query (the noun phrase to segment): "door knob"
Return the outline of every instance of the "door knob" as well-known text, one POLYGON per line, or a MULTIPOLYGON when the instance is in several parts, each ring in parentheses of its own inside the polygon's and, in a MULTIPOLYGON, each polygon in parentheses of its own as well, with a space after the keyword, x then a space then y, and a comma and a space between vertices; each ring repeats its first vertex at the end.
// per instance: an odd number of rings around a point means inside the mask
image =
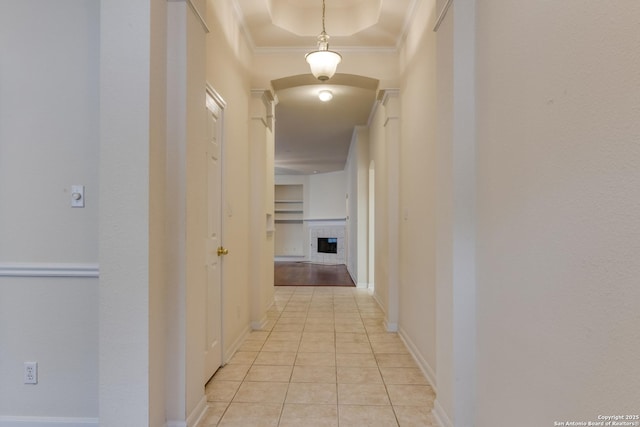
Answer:
POLYGON ((229 250, 221 246, 217 250, 217 255, 220 256, 227 255, 229 250))

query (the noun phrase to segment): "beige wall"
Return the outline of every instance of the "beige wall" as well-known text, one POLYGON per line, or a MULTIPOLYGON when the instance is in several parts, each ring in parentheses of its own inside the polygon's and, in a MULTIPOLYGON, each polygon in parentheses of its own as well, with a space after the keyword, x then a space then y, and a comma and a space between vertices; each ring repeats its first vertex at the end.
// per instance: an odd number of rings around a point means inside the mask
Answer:
POLYGON ((150 107, 149 190, 149 279, 151 289, 149 296, 149 400, 154 403, 149 409, 149 425, 161 425, 166 420, 167 382, 167 350, 168 346, 167 327, 167 245, 166 226, 168 214, 166 210, 167 202, 167 111, 167 13, 167 5, 153 2, 150 13, 151 50, 150 67, 150 88, 149 101, 150 107))
POLYGON ((436 357, 435 353, 436 341, 435 321, 436 317, 436 209, 437 162, 436 155, 436 91, 435 34, 431 29, 435 8, 433 2, 423 2, 415 11, 415 24, 409 33, 401 52, 401 139, 401 182, 399 211, 401 216, 399 233, 401 239, 400 252, 399 327, 401 333, 417 353, 420 363, 429 376, 431 381, 435 382, 436 357))
POLYGON ((250 329, 250 307, 249 260, 251 237, 249 232, 250 226, 250 181, 249 154, 250 144, 249 131, 251 87, 249 77, 250 56, 239 27, 235 24, 233 7, 230 1, 208 1, 207 6, 207 21, 211 31, 207 37, 207 57, 206 80, 222 97, 227 103, 225 110, 224 135, 223 199, 223 244, 229 251, 229 255, 224 258, 223 269, 225 289, 223 298, 224 316, 224 343, 226 357, 230 357, 231 353, 250 329))
POLYGON ((97 242, 98 230, 98 91, 99 5, 94 1, 64 0, 53 3, 34 1, 0 2, 0 424, 9 417, 31 417, 36 421, 44 417, 67 417, 95 422, 98 414, 98 246, 97 242), (38 361, 39 384, 23 385, 23 363, 27 361, 38 361), (72 183, 85 185, 86 205, 83 209, 70 207, 72 183), (83 277, 55 277, 59 274, 81 274, 83 277))
MULTIPOLYGON (((453 221, 453 182, 451 169, 453 161, 451 141, 453 137, 453 119, 452 115, 453 105, 453 30, 452 23, 454 14, 448 13, 436 35, 437 47, 436 51, 437 77, 437 144, 436 148, 437 164, 437 184, 436 189, 437 209, 436 250, 436 376, 438 406, 446 417, 453 417, 453 383, 447 379, 454 378, 453 365, 453 323, 451 318, 453 271, 452 249, 453 245, 453 235, 452 231, 453 221)), ((436 12, 440 11, 443 3, 439 1, 436 12)))
POLYGON ((640 371, 637 354, 640 349, 640 313, 635 302, 640 301, 640 259, 640 175, 639 116, 640 102, 638 32, 640 4, 633 0, 610 3, 571 0, 560 2, 521 2, 497 1, 478 5, 477 49, 478 67, 478 393, 476 426, 493 426, 513 419, 523 426, 551 425, 556 420, 595 420, 599 414, 637 414, 640 371))
MULTIPOLYGON (((189 416, 199 410, 197 405, 202 404, 204 389, 204 338, 206 334, 206 292, 207 276, 205 266, 207 262, 203 242, 208 230, 207 182, 206 119, 206 97, 205 93, 206 83, 205 67, 206 63, 206 34, 198 17, 186 3, 180 3, 180 7, 184 12, 184 27, 186 35, 184 57, 186 83, 184 96, 186 121, 184 140, 186 144, 186 188, 186 243, 185 247, 186 269, 185 301, 186 331, 186 415, 189 416)), ((201 14, 204 7, 199 6, 201 14)))

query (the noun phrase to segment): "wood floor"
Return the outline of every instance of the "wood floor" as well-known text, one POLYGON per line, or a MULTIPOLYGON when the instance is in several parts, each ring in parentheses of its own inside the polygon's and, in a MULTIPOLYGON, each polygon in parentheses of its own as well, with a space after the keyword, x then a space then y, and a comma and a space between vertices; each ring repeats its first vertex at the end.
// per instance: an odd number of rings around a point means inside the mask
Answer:
POLYGON ((356 287, 350 276, 345 265, 330 265, 316 264, 305 262, 275 262, 275 286, 341 286, 356 287))

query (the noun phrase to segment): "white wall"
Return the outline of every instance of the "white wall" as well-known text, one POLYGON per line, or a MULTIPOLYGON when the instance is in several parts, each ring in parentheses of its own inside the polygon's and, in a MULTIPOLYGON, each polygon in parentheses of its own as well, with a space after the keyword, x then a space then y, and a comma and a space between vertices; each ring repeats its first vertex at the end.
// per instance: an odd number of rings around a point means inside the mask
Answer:
POLYGON ((552 425, 555 420, 595 420, 599 414, 637 414, 640 385, 640 313, 638 309, 640 266, 640 144, 640 102, 638 32, 640 4, 633 0, 617 1, 614 7, 607 3, 570 0, 561 2, 495 2, 478 4, 477 55, 478 65, 478 393, 476 426, 494 426, 516 418, 521 426, 552 425))
POLYGON ((139 2, 112 1, 100 3, 100 218, 99 248, 101 265, 99 311, 100 316, 99 335, 100 342, 99 371, 100 426, 136 426, 156 423, 165 417, 164 393, 156 388, 164 385, 164 301, 165 297, 163 235, 156 232, 164 229, 164 212, 151 209, 163 209, 165 130, 166 117, 164 104, 166 39, 166 3, 143 4, 139 2))
POLYGON ((368 128, 362 126, 355 127, 345 168, 347 184, 347 214, 346 227, 348 252, 347 259, 347 268, 356 285, 360 287, 368 287, 368 211, 369 205, 368 201, 369 157, 369 149, 368 128))
POLYGON ((305 220, 331 220, 340 219, 344 220, 346 216, 346 175, 344 171, 309 175, 308 199, 305 199, 305 220))
POLYGON ((90 424, 95 423, 98 413, 98 244, 98 91, 99 5, 96 1, 68 0, 50 2, 26 1, 0 3, 0 346, 0 425, 14 425, 20 420, 36 421, 53 417, 66 417, 90 424), (24 385, 22 374, 24 361, 38 361, 39 381, 37 385, 24 385), (85 185, 86 208, 70 208, 70 187, 73 183, 85 185), (47 277, 49 273, 38 271, 40 267, 66 270, 66 274, 75 274, 82 270, 85 277, 47 277))

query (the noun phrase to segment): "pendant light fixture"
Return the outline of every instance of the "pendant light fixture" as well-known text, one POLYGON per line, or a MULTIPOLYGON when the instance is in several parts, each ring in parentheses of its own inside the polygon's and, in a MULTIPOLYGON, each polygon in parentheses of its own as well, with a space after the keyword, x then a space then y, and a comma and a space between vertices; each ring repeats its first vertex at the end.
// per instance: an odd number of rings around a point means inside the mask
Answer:
POLYGON ((329 36, 325 30, 325 1, 322 0, 322 31, 318 37, 317 50, 309 53, 305 57, 307 62, 310 66, 312 74, 321 81, 325 81, 329 79, 335 74, 338 64, 341 60, 341 56, 339 53, 329 50, 329 46, 328 42, 329 36))

